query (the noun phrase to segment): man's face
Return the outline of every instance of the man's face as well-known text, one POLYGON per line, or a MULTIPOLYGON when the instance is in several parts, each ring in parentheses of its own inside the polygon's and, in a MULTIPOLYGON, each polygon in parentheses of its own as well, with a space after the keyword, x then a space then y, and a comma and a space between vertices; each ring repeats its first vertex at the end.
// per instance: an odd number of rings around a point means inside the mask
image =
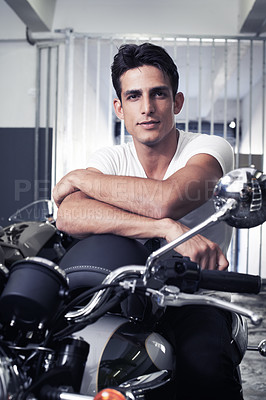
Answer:
POLYGON ((182 93, 178 93, 174 102, 172 88, 168 76, 156 67, 146 65, 141 67, 128 70, 121 77, 121 95, 122 105, 117 98, 114 103, 116 113, 120 119, 124 119, 127 130, 132 136, 135 142, 139 142, 148 146, 153 146, 168 139, 168 135, 175 135, 175 120, 174 115, 180 112, 183 104, 183 97, 182 93))

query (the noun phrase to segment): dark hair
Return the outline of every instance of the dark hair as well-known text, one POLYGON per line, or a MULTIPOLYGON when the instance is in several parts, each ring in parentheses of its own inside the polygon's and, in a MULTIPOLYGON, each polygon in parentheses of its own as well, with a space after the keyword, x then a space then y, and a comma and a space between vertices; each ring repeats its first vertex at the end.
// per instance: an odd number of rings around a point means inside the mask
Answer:
POLYGON ((177 92, 179 80, 179 75, 175 64, 169 54, 162 47, 148 43, 144 43, 140 45, 132 44, 125 44, 120 47, 118 53, 114 56, 114 61, 111 67, 112 75, 112 80, 114 88, 118 97, 121 102, 121 85, 120 78, 126 71, 146 65, 150 65, 159 69, 169 77, 172 88, 174 99, 177 92))

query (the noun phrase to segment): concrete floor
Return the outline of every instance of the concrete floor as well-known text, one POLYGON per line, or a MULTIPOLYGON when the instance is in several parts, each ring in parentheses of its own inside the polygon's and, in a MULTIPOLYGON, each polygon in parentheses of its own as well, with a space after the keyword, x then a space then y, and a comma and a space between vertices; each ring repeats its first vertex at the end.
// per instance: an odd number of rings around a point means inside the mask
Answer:
MULTIPOLYGON (((241 373, 244 396, 244 400, 266 400, 266 357, 263 357, 256 351, 247 350, 247 351, 241 364, 241 373)), ((262 323, 259 327, 255 327, 248 321, 248 329, 249 333, 248 338, 248 344, 252 346, 257 346, 262 340, 266 339, 266 287, 263 287, 263 289, 259 295, 233 295, 232 301, 262 315, 264 318, 262 323)))

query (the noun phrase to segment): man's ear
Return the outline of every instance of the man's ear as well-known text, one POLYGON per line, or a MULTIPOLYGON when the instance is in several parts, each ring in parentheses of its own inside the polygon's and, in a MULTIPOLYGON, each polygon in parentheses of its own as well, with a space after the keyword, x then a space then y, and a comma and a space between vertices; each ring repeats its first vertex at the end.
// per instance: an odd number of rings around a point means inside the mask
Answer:
POLYGON ((183 106, 184 102, 184 96, 182 92, 178 92, 175 96, 174 105, 174 114, 176 114, 180 113, 181 110, 183 106))
POLYGON ((117 98, 116 97, 113 101, 114 108, 116 116, 120 119, 122 120, 124 119, 124 115, 121 101, 117 98))

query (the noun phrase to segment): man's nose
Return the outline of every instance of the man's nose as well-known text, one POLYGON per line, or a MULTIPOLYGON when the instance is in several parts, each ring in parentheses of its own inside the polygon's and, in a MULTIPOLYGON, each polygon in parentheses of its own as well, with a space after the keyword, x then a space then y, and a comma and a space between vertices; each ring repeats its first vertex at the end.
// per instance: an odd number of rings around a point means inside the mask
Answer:
POLYGON ((142 114, 144 114, 148 115, 155 112, 155 106, 153 100, 149 97, 151 96, 143 96, 142 103, 142 114))

